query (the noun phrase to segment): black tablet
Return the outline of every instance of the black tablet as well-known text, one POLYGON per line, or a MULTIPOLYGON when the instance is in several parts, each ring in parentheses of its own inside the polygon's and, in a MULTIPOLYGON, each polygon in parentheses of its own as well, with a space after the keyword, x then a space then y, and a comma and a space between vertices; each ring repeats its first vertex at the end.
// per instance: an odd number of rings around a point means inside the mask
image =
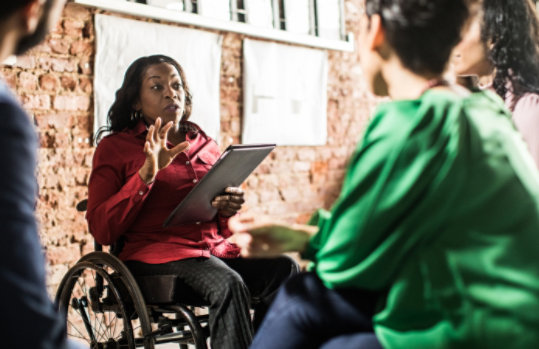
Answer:
POLYGON ((179 204, 168 217, 163 224, 164 227, 196 222, 204 222, 211 221, 217 213, 217 209, 211 206, 211 201, 218 195, 223 193, 225 188, 230 187, 238 187, 266 157, 275 147, 276 144, 247 144, 243 145, 232 145, 227 148, 208 172, 197 184, 179 204))

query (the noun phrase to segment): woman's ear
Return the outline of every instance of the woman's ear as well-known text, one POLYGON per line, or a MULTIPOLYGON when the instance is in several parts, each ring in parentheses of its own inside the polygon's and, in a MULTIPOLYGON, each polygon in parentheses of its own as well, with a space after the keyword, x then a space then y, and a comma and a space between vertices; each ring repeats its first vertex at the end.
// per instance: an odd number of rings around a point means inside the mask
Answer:
POLYGON ((21 11, 24 29, 29 33, 34 33, 36 29, 43 14, 43 10, 44 0, 33 0, 22 8, 21 11))
POLYGON ((382 47, 385 42, 385 33, 380 15, 375 14, 370 17, 369 30, 367 39, 368 39, 367 43, 369 48, 372 50, 378 50, 382 47))

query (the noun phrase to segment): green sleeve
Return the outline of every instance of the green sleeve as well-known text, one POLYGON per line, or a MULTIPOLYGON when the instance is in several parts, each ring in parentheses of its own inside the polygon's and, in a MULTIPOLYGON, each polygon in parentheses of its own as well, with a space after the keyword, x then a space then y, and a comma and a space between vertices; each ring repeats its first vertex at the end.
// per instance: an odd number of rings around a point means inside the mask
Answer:
POLYGON ((445 193, 437 188, 451 170, 458 145, 458 128, 446 126, 442 116, 450 111, 432 108, 420 111, 424 115, 401 115, 402 111, 383 110, 373 120, 362 143, 350 164, 340 197, 332 209, 330 218, 321 225, 319 232, 310 245, 315 251, 316 273, 329 288, 350 287, 377 289, 385 288, 400 270, 403 260, 410 257, 416 248, 439 228, 451 199, 451 192, 445 193))
MULTIPOLYGON (((308 260, 315 261, 316 254, 320 247, 322 243, 322 237, 320 233, 318 233, 311 238, 308 245, 307 244, 306 250, 301 252, 301 258, 308 260)), ((313 214, 307 224, 314 226, 318 226, 319 231, 323 230, 324 225, 331 219, 331 214, 328 210, 320 209, 313 214)))

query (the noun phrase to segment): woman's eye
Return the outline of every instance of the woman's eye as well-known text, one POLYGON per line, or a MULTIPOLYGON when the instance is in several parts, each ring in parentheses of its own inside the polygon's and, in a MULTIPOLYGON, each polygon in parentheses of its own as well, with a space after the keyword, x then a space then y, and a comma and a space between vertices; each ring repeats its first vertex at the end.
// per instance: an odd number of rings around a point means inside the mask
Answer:
POLYGON ((152 90, 156 90, 157 91, 162 89, 162 86, 160 85, 155 85, 151 87, 152 90))
POLYGON ((179 83, 175 83, 174 85, 173 83, 173 88, 176 90, 180 90, 183 86, 179 83))

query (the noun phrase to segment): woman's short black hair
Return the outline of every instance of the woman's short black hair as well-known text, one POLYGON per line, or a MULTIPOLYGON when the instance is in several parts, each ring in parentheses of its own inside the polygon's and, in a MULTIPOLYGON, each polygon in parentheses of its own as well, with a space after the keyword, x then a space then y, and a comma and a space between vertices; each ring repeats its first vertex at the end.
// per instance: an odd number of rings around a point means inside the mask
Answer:
POLYGON ((458 43, 461 37, 461 29, 468 16, 467 0, 366 0, 366 12, 369 17, 375 14, 380 15, 388 42, 395 51, 406 68, 418 74, 427 75, 439 75, 445 70, 453 47, 458 43))
POLYGON ((192 96, 186 78, 184 71, 180 64, 172 58, 164 55, 153 55, 137 58, 128 68, 125 74, 123 82, 121 86, 117 91, 115 100, 110 108, 108 112, 108 126, 101 127, 98 131, 96 137, 97 142, 103 134, 110 132, 119 132, 125 129, 133 128, 139 121, 131 117, 135 111, 133 107, 137 102, 139 98, 144 74, 149 67, 157 64, 166 63, 175 67, 181 79, 185 93, 185 104, 184 113, 182 116, 182 120, 188 119, 191 113, 192 107, 192 96))
POLYGON ((531 0, 482 0, 482 9, 481 38, 488 54, 489 61, 495 70, 494 87, 499 95, 504 99, 509 85, 516 100, 526 92, 539 93, 539 24, 535 3, 531 0))

